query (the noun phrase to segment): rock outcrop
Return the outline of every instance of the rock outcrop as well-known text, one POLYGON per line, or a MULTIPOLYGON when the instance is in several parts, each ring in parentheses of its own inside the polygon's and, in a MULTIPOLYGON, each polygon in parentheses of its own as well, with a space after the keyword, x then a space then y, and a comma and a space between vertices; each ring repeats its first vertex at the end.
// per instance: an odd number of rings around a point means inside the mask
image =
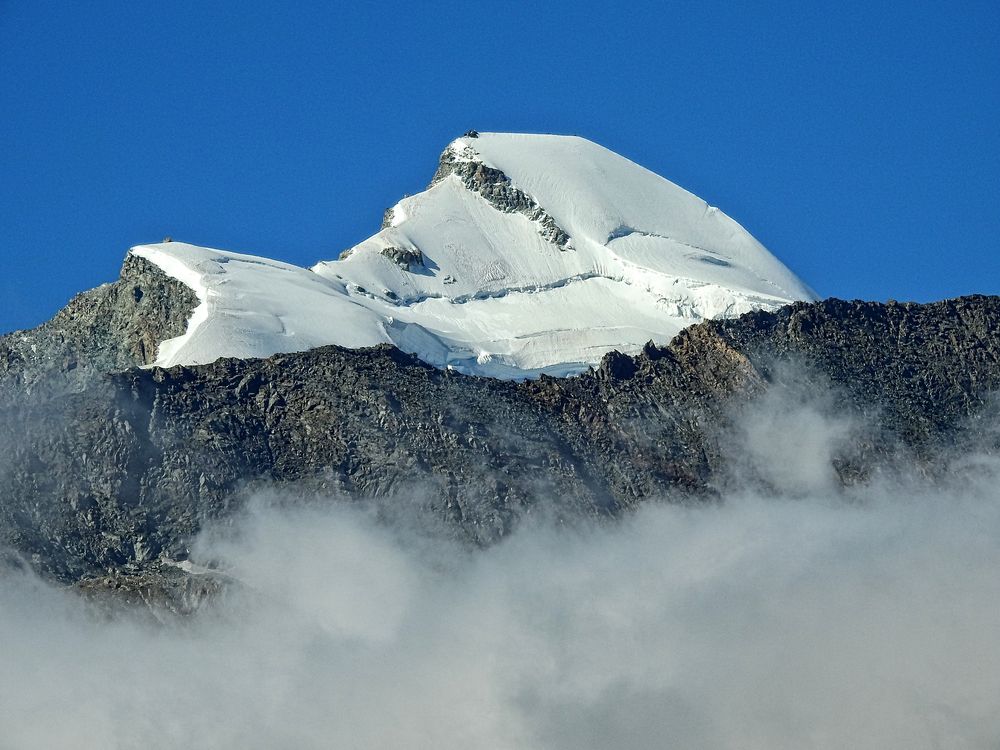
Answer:
MULTIPOLYGON (((470 148, 466 153, 457 153, 450 147, 441 154, 438 168, 431 181, 431 187, 450 175, 458 177, 468 190, 477 193, 498 210, 504 213, 519 213, 538 225, 538 234, 545 240, 555 245, 561 250, 568 250, 572 247, 569 235, 553 218, 528 195, 513 185, 508 176, 500 170, 483 163, 477 153, 470 148)), ((383 229, 387 223, 383 220, 383 229)))
POLYGON ((5 398, 22 399, 27 395, 80 390, 105 373, 148 364, 154 360, 159 342, 183 334, 192 311, 199 304, 193 291, 143 258, 130 254, 126 258, 118 280, 77 295, 51 320, 35 329, 0 336, 0 404, 5 398))

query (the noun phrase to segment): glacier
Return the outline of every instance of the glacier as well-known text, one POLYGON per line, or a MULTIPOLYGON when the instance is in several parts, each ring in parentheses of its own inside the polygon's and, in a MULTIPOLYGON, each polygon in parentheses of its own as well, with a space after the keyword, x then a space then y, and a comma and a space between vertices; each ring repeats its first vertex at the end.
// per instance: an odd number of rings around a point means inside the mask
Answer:
POLYGON ((472 132, 447 145, 430 187, 388 209, 381 231, 333 259, 305 268, 266 258, 175 242, 135 246, 131 251, 191 288, 200 300, 182 336, 161 342, 154 365, 205 364, 222 357, 254 358, 336 344, 350 349, 389 343, 437 367, 504 379, 574 375, 594 365, 611 349, 636 354, 648 340, 664 345, 683 328, 708 318, 732 317, 757 309, 775 309, 796 300, 816 300, 815 293, 733 219, 671 182, 609 150, 580 137, 472 132))

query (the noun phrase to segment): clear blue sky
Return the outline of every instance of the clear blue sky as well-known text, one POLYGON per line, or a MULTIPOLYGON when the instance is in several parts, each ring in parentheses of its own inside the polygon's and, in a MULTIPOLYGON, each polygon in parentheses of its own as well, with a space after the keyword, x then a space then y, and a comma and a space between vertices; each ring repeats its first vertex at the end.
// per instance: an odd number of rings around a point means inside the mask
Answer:
POLYGON ((426 186, 445 143, 468 129, 579 134, 604 144, 696 193, 737 219, 824 296, 926 300, 968 293, 1000 293, 1000 13, 995 2, 966 3, 652 3, 646 4, 558 2, 363 3, 59 2, 0 0, 0 253, 0 330, 31 326, 49 317, 77 291, 114 278, 128 246, 165 236, 307 264, 333 255, 377 231, 384 207, 426 186))

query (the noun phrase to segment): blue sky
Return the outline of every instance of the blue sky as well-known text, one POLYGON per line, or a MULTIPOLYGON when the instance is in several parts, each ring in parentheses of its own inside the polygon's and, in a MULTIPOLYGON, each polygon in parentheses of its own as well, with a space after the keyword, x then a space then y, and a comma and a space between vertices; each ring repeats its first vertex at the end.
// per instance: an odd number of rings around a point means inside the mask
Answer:
POLYGON ((377 230, 384 207, 426 186, 445 143, 467 129, 573 133, 593 139, 682 185, 734 217, 824 296, 926 300, 969 293, 1000 293, 1000 14, 995 3, 682 3, 616 4, 479 2, 406 4, 147 2, 83 3, 0 0, 0 253, 0 330, 31 326, 49 317, 76 292, 114 278, 129 245, 171 237, 306 264, 333 256, 377 230))

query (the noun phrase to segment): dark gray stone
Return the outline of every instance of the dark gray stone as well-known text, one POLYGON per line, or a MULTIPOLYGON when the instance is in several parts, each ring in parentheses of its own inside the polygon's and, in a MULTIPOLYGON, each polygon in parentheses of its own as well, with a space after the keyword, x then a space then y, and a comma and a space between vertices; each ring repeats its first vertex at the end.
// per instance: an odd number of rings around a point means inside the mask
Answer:
POLYGON ((412 271, 423 266, 424 262, 423 254, 419 250, 415 249, 389 246, 382 249, 380 253, 404 270, 412 271))
POLYGON ((39 391, 54 392, 82 389, 105 373, 151 363, 155 359, 158 342, 184 334, 188 318, 198 303, 196 296, 187 286, 165 275, 159 268, 142 258, 129 254, 126 258, 118 280, 77 295, 51 320, 32 330, 18 331, 0 336, 0 403, 9 398, 19 399, 39 391))

